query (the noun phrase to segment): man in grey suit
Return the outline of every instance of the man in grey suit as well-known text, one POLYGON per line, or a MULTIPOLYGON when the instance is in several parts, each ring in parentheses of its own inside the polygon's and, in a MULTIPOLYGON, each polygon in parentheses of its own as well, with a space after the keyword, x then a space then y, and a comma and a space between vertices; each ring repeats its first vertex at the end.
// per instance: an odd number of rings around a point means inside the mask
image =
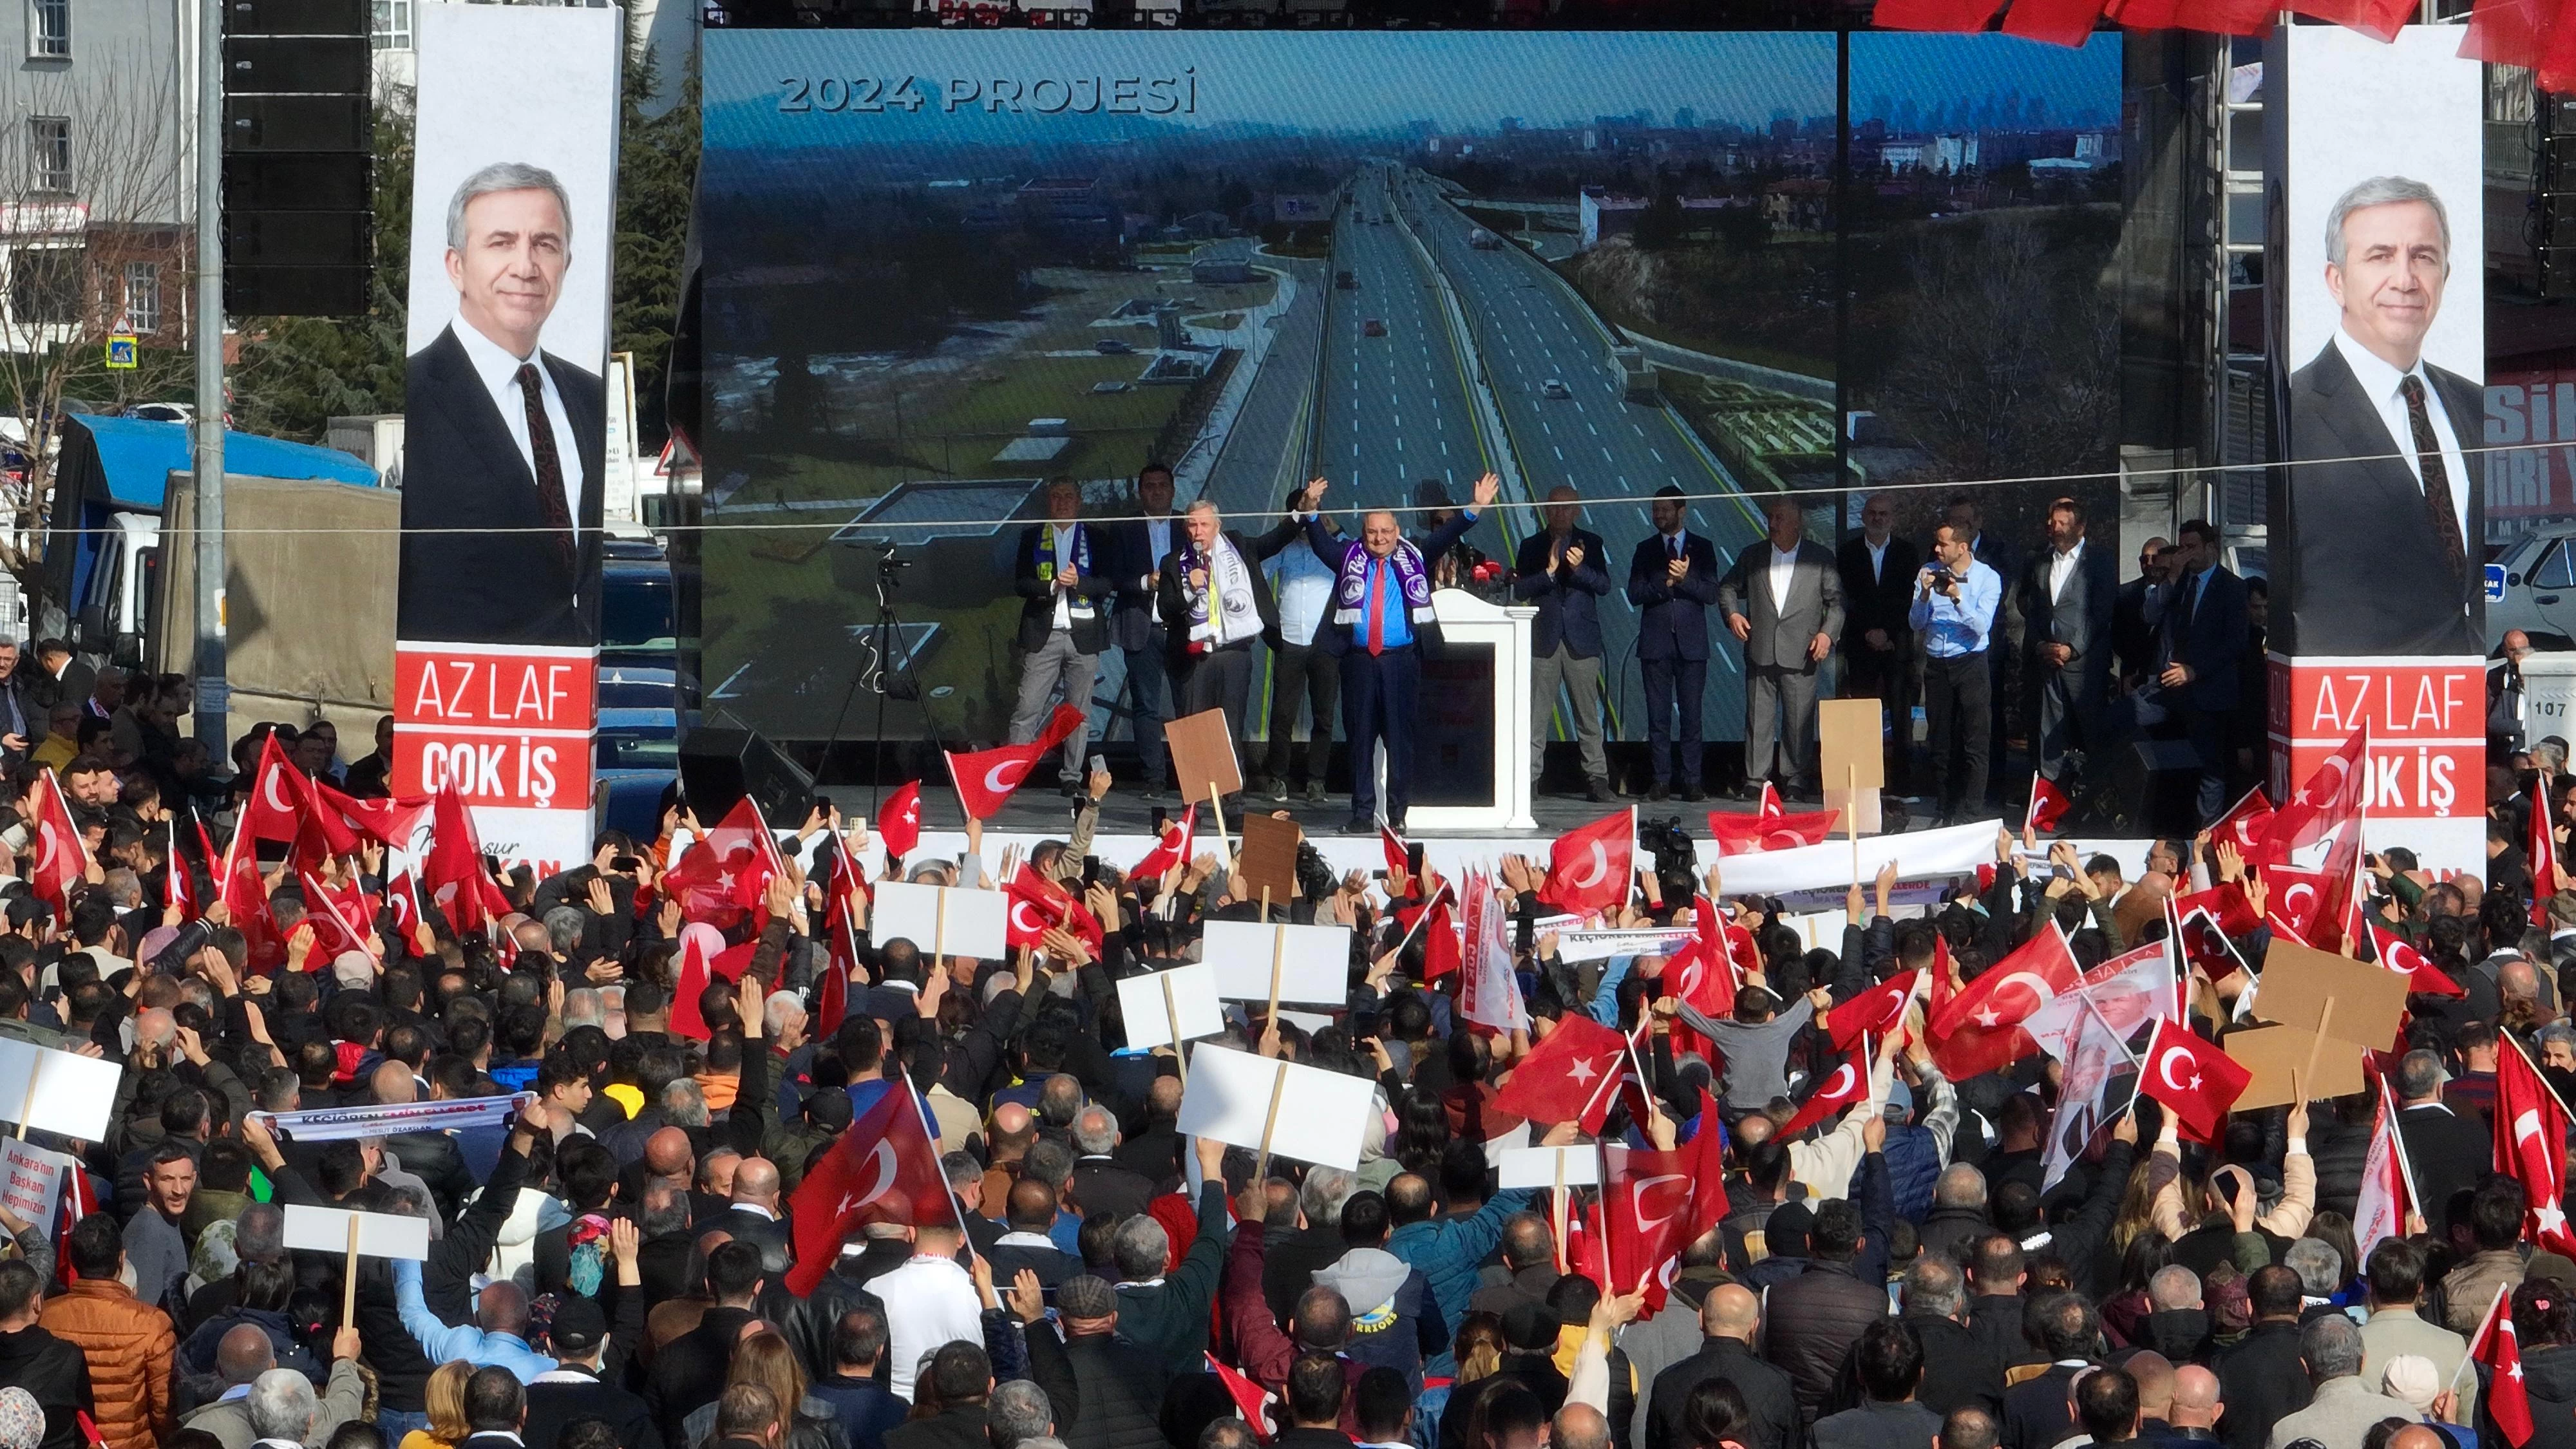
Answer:
POLYGON ((2309 1405, 2274 1422, 2266 1439, 2267 1449, 2276 1449, 2302 1439, 2312 1439, 2330 1449, 2359 1449, 2372 1427, 2388 1417, 2416 1423, 2422 1417, 2410 1404, 2372 1389, 2360 1375, 2365 1356, 2361 1330, 2344 1316, 2331 1314, 2309 1320, 2299 1331, 2300 1358, 2313 1386, 2309 1405))
POLYGON ((2422 345, 2439 312, 2451 262, 2448 220, 2439 197, 2422 182, 2380 176, 2358 183, 2337 200, 2326 221, 2326 283, 2341 312, 2330 343, 2292 377, 2290 457, 2274 497, 2273 527, 2286 530, 2287 548, 2274 544, 2274 583, 2282 603, 2270 619, 2270 647, 2294 655, 2350 656, 2483 654, 2482 497, 2462 448, 2482 438, 2483 401, 2479 383, 2424 362, 2422 345))
POLYGON ((2065 779, 2069 752, 2079 745, 2091 748, 2108 689, 2117 583, 2115 560, 2108 549, 2087 544, 2085 510, 2074 498, 2059 498, 2051 504, 2046 524, 2050 547, 2030 560, 2019 582, 2017 606, 2024 621, 2024 671, 2036 772, 2052 782, 2065 779))
POLYGON ((1747 784, 1757 798, 1762 780, 1785 774, 1787 793, 1816 797, 1816 706, 1818 670, 1843 627, 1844 609, 1839 573, 1832 552, 1803 538, 1803 515, 1794 499, 1773 498, 1766 511, 1768 538, 1741 551, 1719 586, 1717 603, 1729 629, 1744 648, 1747 704, 1747 784))

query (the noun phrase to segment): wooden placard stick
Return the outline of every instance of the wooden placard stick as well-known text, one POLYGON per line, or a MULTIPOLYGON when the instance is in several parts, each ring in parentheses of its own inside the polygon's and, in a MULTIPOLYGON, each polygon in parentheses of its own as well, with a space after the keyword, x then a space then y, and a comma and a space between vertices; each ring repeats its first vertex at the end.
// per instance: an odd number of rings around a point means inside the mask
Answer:
POLYGON ((1233 853, 1227 834, 1221 798, 1216 792, 1216 782, 1209 781, 1210 796, 1208 800, 1214 825, 1220 841, 1220 868, 1231 871, 1233 853))
POLYGON ((1284 1091, 1286 1062, 1274 1061, 1276 1071, 1252 1181, 1257 1185, 1267 1181, 1267 1168, 1273 1134, 1284 1091))
POLYGON ((356 1289, 356 1277, 359 1265, 359 1248, 360 1216, 352 1211, 348 1219, 344 1279, 343 1306, 341 1326, 355 1327, 354 1308, 356 1289))
POLYGON ((34 1092, 43 1061, 43 1051, 39 1050, 31 1061, 28 1069, 25 1096, 20 1109, 20 1117, 16 1127, 16 1137, 23 1142, 26 1138, 34 1104, 34 1092))
POLYGON ((1274 950, 1269 984, 1267 1021, 1275 1026, 1278 1010, 1284 965, 1285 927, 1273 927, 1274 950))
POLYGON ((1168 973, 1162 973, 1160 977, 1160 985, 1172 1039, 1172 1045, 1184 1092, 1187 1088, 1187 1069, 1186 1054, 1178 1022, 1176 1009, 1168 973))

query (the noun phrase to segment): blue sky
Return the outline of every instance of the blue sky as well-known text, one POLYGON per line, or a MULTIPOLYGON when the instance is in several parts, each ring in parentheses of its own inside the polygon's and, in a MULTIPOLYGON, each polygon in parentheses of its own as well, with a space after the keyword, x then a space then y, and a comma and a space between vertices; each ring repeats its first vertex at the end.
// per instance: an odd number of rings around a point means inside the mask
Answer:
MULTIPOLYGON (((932 120, 950 79, 1103 77, 1195 73, 1196 114, 1154 119, 1191 125, 1266 124, 1301 130, 1379 130, 1425 120, 1444 130, 1491 130, 1504 115, 1543 126, 1647 108, 1661 124, 1687 106, 1703 121, 1734 120, 1759 125, 1781 109, 1798 116, 1828 114, 1834 102, 1834 44, 1831 35, 1779 33, 1637 33, 1369 32, 1324 34, 1286 32, 716 31, 707 34, 705 94, 711 145, 822 144, 836 136, 857 142, 894 115, 779 115, 782 77, 875 78, 890 85, 909 74, 931 101, 912 121, 932 120)), ((1062 117, 1025 119, 1031 140, 1062 117)))

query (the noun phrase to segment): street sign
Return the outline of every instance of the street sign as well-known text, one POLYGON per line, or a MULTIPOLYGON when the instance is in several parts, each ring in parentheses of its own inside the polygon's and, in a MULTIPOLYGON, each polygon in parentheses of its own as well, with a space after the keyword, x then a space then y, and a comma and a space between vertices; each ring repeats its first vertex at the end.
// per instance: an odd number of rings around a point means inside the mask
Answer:
POLYGON ((138 340, 134 334, 110 334, 105 345, 105 366, 112 370, 132 370, 138 366, 137 356, 138 340))
POLYGON ((2498 603, 2504 601, 2507 582, 2507 572, 2504 565, 2495 563, 2483 564, 2484 578, 2483 583, 2485 600, 2489 603, 2498 603))

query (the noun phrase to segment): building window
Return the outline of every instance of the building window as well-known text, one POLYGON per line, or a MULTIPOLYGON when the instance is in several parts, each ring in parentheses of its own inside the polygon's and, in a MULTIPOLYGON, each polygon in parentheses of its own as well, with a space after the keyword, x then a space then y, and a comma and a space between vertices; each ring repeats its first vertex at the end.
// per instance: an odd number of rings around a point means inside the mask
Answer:
POLYGON ((371 38, 374 50, 408 50, 412 48, 412 0, 372 0, 371 38))
POLYGON ((31 188, 39 192, 69 193, 74 183, 70 119, 63 117, 34 116, 29 119, 31 138, 31 188))
POLYGON ((17 250, 11 257, 8 278, 8 310, 19 326, 70 325, 80 321, 80 283, 85 253, 78 247, 30 247, 17 250))
POLYGON ((71 53, 70 0, 29 0, 31 8, 30 25, 30 55, 40 59, 68 59, 71 53))
POLYGON ((149 262, 129 262, 125 268, 125 320, 127 329, 138 334, 150 334, 160 330, 161 282, 157 265, 149 262))

